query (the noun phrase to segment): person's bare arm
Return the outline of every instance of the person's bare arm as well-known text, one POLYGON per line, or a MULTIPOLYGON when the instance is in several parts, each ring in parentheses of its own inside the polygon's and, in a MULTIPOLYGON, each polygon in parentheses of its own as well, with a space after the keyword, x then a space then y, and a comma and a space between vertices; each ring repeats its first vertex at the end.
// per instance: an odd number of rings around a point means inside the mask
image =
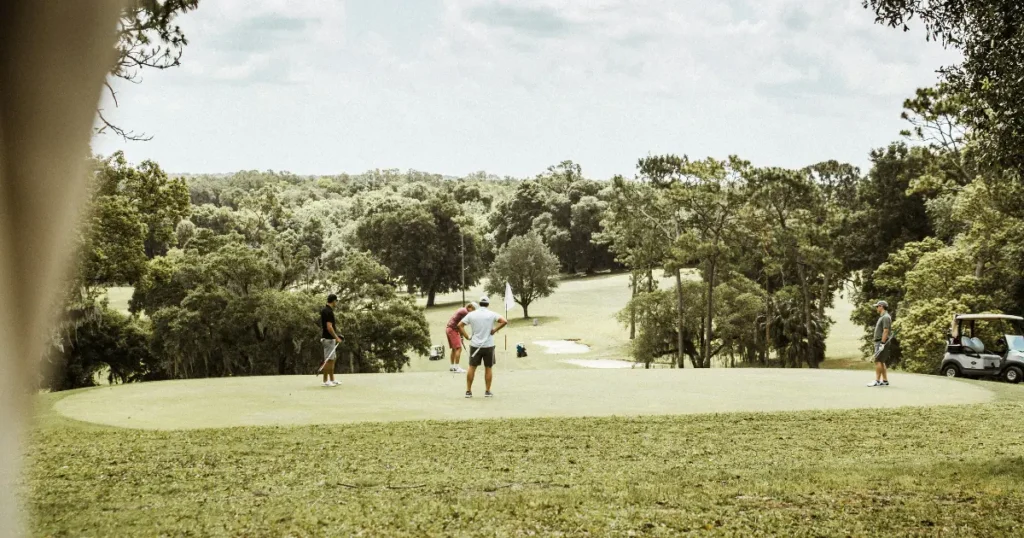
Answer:
POLYGON ((883 331, 882 339, 882 343, 885 344, 887 343, 889 339, 890 329, 888 328, 884 328, 883 331))
POLYGON ((491 334, 493 335, 495 334, 507 325, 508 321, 504 318, 499 316, 498 321, 498 325, 494 328, 492 329, 491 334))
POLYGON ((471 339, 470 335, 466 332, 466 328, 465 330, 466 325, 464 322, 460 322, 458 326, 458 329, 462 337, 466 340, 471 340, 471 339))
POLYGON ((334 324, 331 322, 327 322, 327 328, 329 333, 334 337, 335 341, 340 343, 341 342, 341 338, 335 331, 334 324))

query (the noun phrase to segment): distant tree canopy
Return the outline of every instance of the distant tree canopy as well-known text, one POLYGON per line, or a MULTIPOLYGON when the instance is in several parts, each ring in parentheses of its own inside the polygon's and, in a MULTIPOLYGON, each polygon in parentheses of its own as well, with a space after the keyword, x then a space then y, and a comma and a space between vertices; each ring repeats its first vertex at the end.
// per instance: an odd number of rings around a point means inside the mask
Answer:
POLYGON ((529 318, 529 307, 535 300, 552 295, 557 285, 558 261, 536 233, 513 237, 499 252, 489 272, 486 290, 489 294, 501 297, 505 296, 506 284, 511 286, 514 301, 523 308, 524 318, 529 318))
POLYGON ((603 219, 607 206, 605 185, 600 182, 584 179, 579 165, 569 161, 552 166, 534 179, 520 182, 512 196, 499 203, 496 211, 492 213, 490 224, 497 247, 507 245, 512 238, 536 232, 557 257, 562 270, 568 273, 585 272, 589 273, 617 266, 613 255, 607 245, 594 239, 603 232, 603 219))
POLYGON ((356 232, 356 245, 372 253, 404 283, 410 291, 418 291, 427 294, 427 307, 433 306, 437 294, 462 289, 463 278, 467 287, 475 285, 483 272, 482 251, 483 239, 473 230, 471 222, 464 214, 461 206, 449 196, 429 196, 425 199, 398 197, 383 200, 367 210, 358 225, 356 232))

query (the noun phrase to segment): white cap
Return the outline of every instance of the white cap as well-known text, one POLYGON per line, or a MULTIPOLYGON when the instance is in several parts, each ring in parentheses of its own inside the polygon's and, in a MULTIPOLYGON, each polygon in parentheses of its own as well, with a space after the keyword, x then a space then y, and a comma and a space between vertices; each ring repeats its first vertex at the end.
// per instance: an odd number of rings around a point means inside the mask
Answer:
POLYGON ((480 306, 489 306, 489 298, 486 296, 482 296, 479 301, 480 306))

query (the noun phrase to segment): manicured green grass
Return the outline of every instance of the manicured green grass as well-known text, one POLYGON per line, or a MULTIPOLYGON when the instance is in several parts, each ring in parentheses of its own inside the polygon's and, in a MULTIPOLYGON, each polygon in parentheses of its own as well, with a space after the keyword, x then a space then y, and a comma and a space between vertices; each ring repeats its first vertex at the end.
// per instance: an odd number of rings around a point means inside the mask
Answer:
POLYGON ((516 359, 499 360, 493 386, 497 397, 484 399, 482 373, 475 382, 475 399, 464 399, 466 376, 445 372, 343 375, 341 387, 324 388, 314 376, 272 376, 202 379, 134 384, 75 391, 56 404, 57 410, 70 418, 114 426, 150 429, 187 429, 244 426, 323 424, 340 422, 626 416, 690 414, 720 412, 821 410, 984 403, 993 400, 992 384, 974 385, 942 377, 894 373, 890 378, 893 385, 884 390, 870 390, 864 385, 874 377, 869 373, 831 370, 742 368, 653 370, 633 369, 516 370, 516 359), (344 412, 324 413, 336 409, 344 412))
POLYGON ((134 292, 134 287, 112 287, 106 289, 106 295, 110 308, 121 312, 128 313, 129 311, 129 305, 134 292))
POLYGON ((374 536, 675 536, 681 534, 752 536, 1014 536, 1024 531, 1024 437, 1020 428, 1022 387, 989 383, 1002 399, 999 403, 968 406, 821 412, 751 413, 635 418, 520 419, 450 422, 365 423, 350 425, 240 428, 165 432, 115 429, 72 422, 47 409, 59 395, 43 397, 43 414, 29 444, 26 495, 32 533, 41 536, 374 536))
MULTIPOLYGON (((551 369, 556 368, 578 368, 559 361, 570 356, 545 354, 543 349, 530 343, 537 340, 577 339, 591 347, 591 352, 579 358, 629 360, 628 328, 618 322, 614 316, 626 306, 630 296, 629 273, 619 273, 564 280, 551 297, 539 300, 530 306, 530 315, 538 319, 538 327, 522 317, 522 310, 518 307, 509 311, 510 327, 497 337, 498 348, 503 350, 506 335, 509 350, 514 350, 516 342, 525 342, 530 354, 529 360, 521 361, 521 368, 551 369)), ((848 301, 851 294, 849 290, 837 294, 834 306, 826 312, 835 322, 826 341, 828 359, 858 360, 863 358, 860 350, 862 330, 848 319, 854 306, 848 301)), ((432 343, 445 345, 444 326, 449 318, 461 305, 462 293, 438 295, 435 307, 427 309, 426 314, 430 326, 432 343)), ((436 371, 448 369, 448 360, 432 362, 418 356, 413 358, 408 371, 436 371)), ((483 293, 482 286, 466 292, 466 301, 476 301, 483 293)), ((492 309, 504 313, 501 296, 492 297, 492 309)), ((670 278, 661 278, 662 288, 669 288, 674 284, 670 278)))
MULTIPOLYGON (((565 358, 610 359, 629 359, 628 329, 615 319, 616 314, 626 306, 631 292, 628 273, 598 275, 593 277, 568 279, 561 281, 554 295, 537 301, 530 305, 530 314, 538 323, 524 319, 521 307, 517 306, 507 312, 511 325, 495 337, 499 350, 504 350, 506 338, 508 349, 514 352, 516 343, 523 342, 528 350, 529 358, 516 362, 524 369, 579 368, 559 361, 565 358), (578 339, 592 349, 585 355, 551 355, 544 353, 544 349, 531 343, 540 340, 563 340, 578 339)), ((432 344, 447 344, 443 330, 449 318, 462 305, 461 292, 437 296, 435 307, 427 309, 426 314, 430 328, 432 344)), ((448 360, 430 362, 424 357, 414 357, 408 371, 446 370, 449 364, 448 360)), ((503 296, 491 296, 491 309, 504 315, 503 296)), ((466 301, 477 301, 483 293, 482 286, 466 292, 466 301)))

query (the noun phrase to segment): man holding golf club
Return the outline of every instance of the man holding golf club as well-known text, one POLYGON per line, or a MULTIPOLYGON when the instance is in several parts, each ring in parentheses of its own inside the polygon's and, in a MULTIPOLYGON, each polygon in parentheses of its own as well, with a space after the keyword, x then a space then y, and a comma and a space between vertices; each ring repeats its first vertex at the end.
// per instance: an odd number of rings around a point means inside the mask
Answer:
POLYGON ((456 373, 464 373, 467 372, 460 367, 460 360, 462 349, 462 336, 460 333, 458 325, 468 314, 476 310, 476 305, 473 303, 469 303, 462 308, 458 309, 455 314, 451 317, 446 326, 446 337, 451 350, 450 367, 450 371, 456 373))
POLYGON ((334 379, 334 371, 337 347, 341 343, 342 339, 336 332, 336 322, 334 310, 337 300, 337 296, 333 293, 328 296, 326 305, 321 311, 322 343, 324 355, 324 359, 319 370, 323 373, 323 387, 331 387, 341 384, 334 379))
POLYGON ((485 380, 486 384, 485 397, 491 397, 492 369, 495 362, 495 350, 494 335, 507 325, 507 321, 500 315, 488 309, 489 303, 488 297, 484 296, 479 301, 479 308, 465 316, 458 324, 458 330, 463 337, 470 341, 470 365, 467 375, 467 385, 466 398, 472 398, 472 386, 477 368, 482 363, 485 368, 485 380), (468 325, 472 330, 472 335, 467 334, 466 329, 468 325))
POLYGON ((874 357, 876 377, 875 381, 867 385, 870 387, 889 386, 887 375, 886 360, 888 357, 888 349, 886 349, 890 341, 892 333, 892 322, 890 314, 888 312, 888 305, 886 301, 879 301, 873 304, 880 316, 876 324, 874 335, 874 357))

